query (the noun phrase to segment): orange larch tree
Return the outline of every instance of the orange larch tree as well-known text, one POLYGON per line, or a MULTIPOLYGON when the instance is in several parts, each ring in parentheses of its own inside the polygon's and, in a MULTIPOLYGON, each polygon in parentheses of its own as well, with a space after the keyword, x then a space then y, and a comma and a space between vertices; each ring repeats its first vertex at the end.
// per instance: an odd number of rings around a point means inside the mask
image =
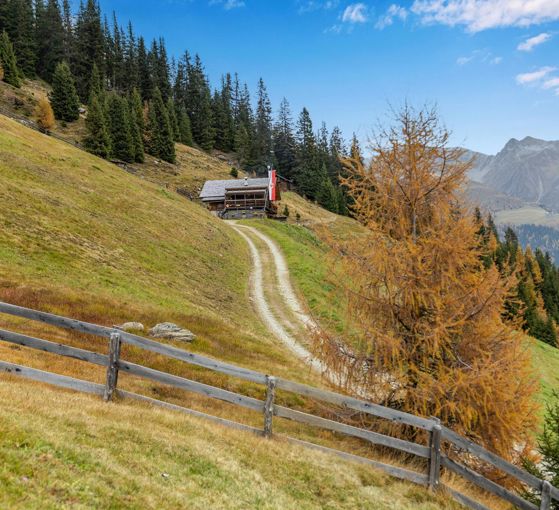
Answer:
POLYGON ((494 265, 485 268, 474 216, 462 202, 462 190, 471 162, 466 160, 464 150, 449 147, 449 133, 441 124, 435 109, 416 110, 407 106, 395 114, 395 125, 379 132, 371 143, 372 159, 366 166, 359 157, 344 161, 346 176, 344 184, 351 199, 354 217, 365 227, 366 233, 337 243, 337 266, 348 283, 348 330, 358 333, 345 341, 317 337, 315 350, 340 376, 346 388, 386 405, 424 416, 437 416, 445 424, 512 460, 519 445, 525 445, 535 424, 534 382, 531 376, 529 347, 524 338, 502 319, 504 303, 515 281, 502 278, 494 265))

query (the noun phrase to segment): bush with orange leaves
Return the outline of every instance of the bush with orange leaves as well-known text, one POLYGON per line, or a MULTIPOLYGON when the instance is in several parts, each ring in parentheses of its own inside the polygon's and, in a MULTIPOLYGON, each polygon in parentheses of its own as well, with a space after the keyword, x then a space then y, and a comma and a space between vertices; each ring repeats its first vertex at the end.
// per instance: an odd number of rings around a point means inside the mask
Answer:
POLYGON ((536 386, 531 374, 529 348, 523 337, 502 320, 504 303, 515 281, 503 279, 495 267, 484 268, 474 217, 460 198, 471 162, 466 160, 463 150, 449 147, 449 132, 442 127, 435 109, 416 110, 407 106, 395 113, 395 125, 381 131, 371 143, 373 158, 367 166, 358 156, 344 161, 345 177, 343 183, 351 199, 354 217, 366 228, 366 234, 336 243, 336 266, 343 276, 339 281, 348 281, 348 331, 357 332, 352 341, 334 340, 318 335, 314 351, 339 374, 345 387, 385 405, 426 417, 435 416, 452 429, 477 441, 508 459, 514 460, 519 447, 526 446, 535 425, 536 409, 533 397, 536 386))
POLYGON ((48 99, 44 97, 38 100, 37 106, 35 110, 35 115, 38 127, 44 133, 49 133, 51 129, 55 126, 55 119, 53 110, 48 99))

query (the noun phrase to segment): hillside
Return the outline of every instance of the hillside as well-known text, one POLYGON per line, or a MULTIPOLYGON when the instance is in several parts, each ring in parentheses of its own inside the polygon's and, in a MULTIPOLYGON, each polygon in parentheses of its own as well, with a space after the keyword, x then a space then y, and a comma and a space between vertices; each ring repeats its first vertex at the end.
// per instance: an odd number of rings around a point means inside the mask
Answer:
POLYGON ((356 464, 332 459, 325 455, 295 447, 279 441, 272 442, 178 414, 137 404, 120 403, 107 405, 95 398, 2 377, 0 381, 0 398, 3 403, 0 419, 0 507, 15 509, 42 508, 165 508, 172 509, 187 508, 270 509, 354 509, 367 507, 372 509, 433 510, 458 507, 415 486, 395 481, 386 476, 356 464))
MULTIPOLYGON (((0 300, 110 325, 136 319, 149 326, 168 319, 191 329, 199 337, 187 348, 252 368, 319 385, 322 381, 267 334, 252 310, 246 290, 250 261, 246 246, 232 229, 189 200, 63 143, 25 128, 13 121, 0 116, 0 197, 5 204, 0 213, 0 300)), ((379 508, 447 508, 422 489, 395 482, 369 469, 345 464, 298 449, 287 449, 288 461, 277 459, 286 445, 272 445, 195 420, 133 404, 103 405, 99 400, 21 381, 2 375, 0 385, 4 405, 0 425, 0 456, 2 460, 0 502, 12 508, 27 508, 43 500, 48 507, 160 507, 162 494, 174 509, 186 497, 195 506, 236 507, 279 508, 359 508, 364 500, 379 508), (118 501, 107 499, 118 488, 118 501), (133 442, 124 442, 123 435, 134 438, 133 442), (219 454, 214 458, 219 438, 219 454)), ((132 377, 122 377, 122 388, 255 425, 261 419, 233 407, 132 377)), ((104 381, 104 369, 36 351, 0 344, 0 359, 98 382, 104 381)), ((251 385, 125 347, 123 357, 186 377, 261 397, 251 385)), ((4 316, 0 317, 0 327, 103 352, 106 348, 105 341, 4 316)), ((328 445, 333 435, 286 423, 277 428, 328 445)), ((346 446, 353 452, 363 448, 358 441, 348 440, 346 446)), ((297 399, 298 406, 314 405, 297 399)))

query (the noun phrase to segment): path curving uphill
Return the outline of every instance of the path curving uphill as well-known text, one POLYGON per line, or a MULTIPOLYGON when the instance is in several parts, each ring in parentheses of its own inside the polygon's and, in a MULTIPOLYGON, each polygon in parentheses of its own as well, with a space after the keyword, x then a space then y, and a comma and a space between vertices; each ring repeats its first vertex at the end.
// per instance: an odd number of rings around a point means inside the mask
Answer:
POLYGON ((324 374, 329 372, 328 368, 319 360, 313 357, 304 344, 309 335, 319 328, 310 315, 306 313, 292 286, 288 267, 282 252, 272 239, 253 227, 231 221, 227 223, 246 241, 250 249, 253 266, 250 281, 250 293, 256 310, 262 321, 269 331, 298 357, 319 373, 324 374))

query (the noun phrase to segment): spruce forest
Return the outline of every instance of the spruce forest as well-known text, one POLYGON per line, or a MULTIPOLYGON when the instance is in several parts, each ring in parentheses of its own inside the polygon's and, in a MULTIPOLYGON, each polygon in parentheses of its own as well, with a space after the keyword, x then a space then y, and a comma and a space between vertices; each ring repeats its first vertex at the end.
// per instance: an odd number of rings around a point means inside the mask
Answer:
POLYGON ((169 57, 163 37, 149 42, 136 34, 130 22, 124 29, 114 14, 110 20, 101 12, 96 0, 86 0, 74 16, 69 1, 47 0, 6 0, 0 6, 0 55, 3 65, 5 81, 17 87, 23 78, 40 78, 52 85, 51 104, 57 120, 70 123, 79 117, 80 101, 87 106, 87 135, 83 141, 87 149, 95 155, 125 162, 142 162, 144 151, 172 164, 175 160, 174 142, 197 146, 206 151, 236 152, 243 170, 261 176, 272 163, 284 178, 293 181, 302 194, 333 212, 347 214, 346 198, 338 180, 341 168, 339 158, 347 155, 348 148, 339 128, 334 127, 330 133, 324 123, 316 130, 308 110, 304 108, 295 120, 286 98, 279 105, 275 120, 264 80, 258 81, 254 102, 247 85, 236 74, 224 73, 219 84, 211 84, 200 57, 186 52, 176 61, 169 57))

